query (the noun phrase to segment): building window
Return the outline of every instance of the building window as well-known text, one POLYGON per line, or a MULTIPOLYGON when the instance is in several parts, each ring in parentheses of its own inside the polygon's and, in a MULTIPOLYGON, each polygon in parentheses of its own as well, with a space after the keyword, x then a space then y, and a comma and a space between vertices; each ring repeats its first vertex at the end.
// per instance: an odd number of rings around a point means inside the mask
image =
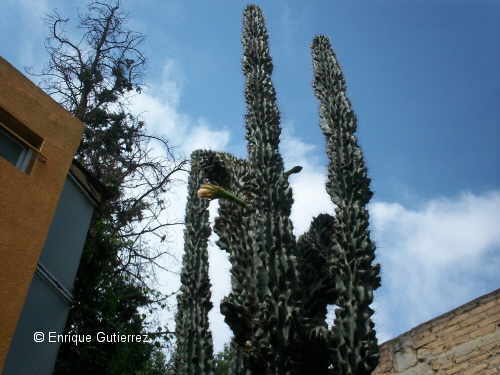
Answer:
POLYGON ((0 127, 0 156, 4 158, 18 168, 25 172, 29 170, 28 169, 32 160, 33 154, 32 150, 25 146, 8 133, 3 127, 0 127))
POLYGON ((34 161, 38 159, 42 161, 47 160, 40 150, 44 140, 0 107, 0 157, 5 159, 25 173, 30 173, 34 161))

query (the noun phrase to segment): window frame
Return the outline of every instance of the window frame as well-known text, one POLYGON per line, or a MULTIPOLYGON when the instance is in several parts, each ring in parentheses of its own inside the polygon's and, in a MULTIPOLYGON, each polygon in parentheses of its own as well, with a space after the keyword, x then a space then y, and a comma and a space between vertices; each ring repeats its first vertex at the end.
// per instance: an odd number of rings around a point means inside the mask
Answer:
POLYGON ((7 137, 9 141, 14 143, 23 149, 17 158, 16 162, 12 164, 26 174, 30 174, 33 168, 35 161, 39 160, 45 163, 47 161, 47 157, 41 152, 44 142, 43 138, 34 133, 33 131, 17 120, 7 112, 0 107, 0 131, 1 135, 7 137))

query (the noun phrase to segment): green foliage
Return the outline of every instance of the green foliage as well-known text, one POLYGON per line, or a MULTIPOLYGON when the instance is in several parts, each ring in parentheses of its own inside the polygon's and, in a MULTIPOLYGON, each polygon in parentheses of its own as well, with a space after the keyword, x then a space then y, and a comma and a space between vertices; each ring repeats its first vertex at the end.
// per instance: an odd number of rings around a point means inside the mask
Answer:
POLYGON ((229 344, 225 344, 223 351, 216 354, 214 358, 214 375, 230 375, 231 364, 233 360, 234 353, 229 344))
MULTIPOLYGON (((145 368, 137 372, 137 375, 167 375, 169 370, 164 352, 160 348, 155 347, 152 352, 149 360, 146 364, 145 368)), ((122 374, 128 373, 126 368, 122 374)))

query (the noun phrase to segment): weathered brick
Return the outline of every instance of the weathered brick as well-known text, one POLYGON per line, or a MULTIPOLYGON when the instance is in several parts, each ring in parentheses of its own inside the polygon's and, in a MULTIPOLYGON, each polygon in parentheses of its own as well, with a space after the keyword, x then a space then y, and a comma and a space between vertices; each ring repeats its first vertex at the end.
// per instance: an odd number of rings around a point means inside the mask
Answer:
POLYGON ((491 300, 481 304, 474 310, 478 312, 479 312, 487 310, 497 305, 498 303, 499 302, 495 299, 493 299, 491 300))
POLYGON ((417 349, 436 340, 437 337, 431 332, 427 330, 426 331, 419 333, 413 337, 413 341, 415 346, 417 349))
POLYGON ((417 358, 419 361, 422 360, 426 361, 433 357, 433 352, 428 348, 424 347, 417 349, 417 358))
POLYGON ((447 323, 447 325, 453 325, 458 324, 462 322, 468 318, 466 314, 457 314, 459 315, 454 315, 447 323))
POLYGON ((486 319, 491 319, 495 320, 496 317, 496 322, 498 323, 500 319, 500 304, 496 306, 495 306, 488 310, 484 312, 484 315, 488 318, 486 319))
POLYGON ((500 353, 497 351, 496 355, 494 357, 490 358, 488 362, 491 367, 496 367, 500 366, 500 353))
POLYGON ((480 346, 479 349, 482 352, 492 352, 495 348, 499 348, 500 346, 500 345, 498 342, 494 342, 492 343, 487 343, 480 346))
POLYGON ((472 375, 479 374, 483 373, 483 370, 487 368, 489 364, 485 363, 481 363, 473 366, 467 369, 463 372, 463 375, 472 375))
POLYGON ((389 372, 391 371, 393 367, 392 362, 391 360, 381 360, 378 365, 377 370, 378 371, 377 373, 389 372))
POLYGON ((454 315, 446 315, 446 316, 439 318, 435 319, 428 323, 423 325, 421 328, 426 329, 433 330, 435 326, 436 327, 445 327, 451 324, 452 318, 453 320, 454 315))
POLYGON ((447 347, 453 347, 469 341, 470 339, 470 334, 468 333, 464 333, 466 334, 456 335, 458 336, 453 335, 452 337, 448 338, 447 343, 448 344, 447 347))
POLYGON ((460 326, 455 324, 455 325, 446 326, 446 328, 440 329, 437 327, 435 327, 435 332, 437 336, 442 337, 446 337, 453 334, 455 332, 456 332, 461 329, 465 329, 464 328, 460 328, 460 326))
POLYGON ((477 354, 471 358, 471 362, 478 362, 476 363, 487 361, 492 355, 492 353, 488 353, 480 354, 481 352, 478 351, 474 353, 477 354))
POLYGON ((430 343, 427 347, 432 351, 435 353, 441 353, 446 352, 449 348, 449 346, 445 343, 443 341, 439 340, 440 341, 435 341, 430 343))
POLYGON ((456 374, 464 370, 470 366, 468 364, 464 362, 464 363, 453 365, 450 369, 446 370, 446 375, 451 375, 456 374))
POLYGON ((473 332, 470 335, 472 338, 484 336, 488 334, 493 333, 495 330, 495 325, 489 325, 484 327, 478 328, 473 332))
POLYGON ((442 344, 435 343, 431 343, 427 348, 434 353, 443 353, 447 351, 448 350, 446 346, 445 345, 441 343, 442 344))
POLYGON ((455 330, 451 332, 451 335, 456 336, 463 336, 461 335, 469 334, 473 332, 477 329, 477 325, 471 324, 463 325, 464 323, 463 321, 462 324, 455 330))
POLYGON ((495 326, 496 324, 500 323, 500 314, 495 315, 491 314, 491 315, 487 316, 489 315, 484 316, 483 319, 480 320, 478 324, 479 327, 483 327, 488 325, 491 324, 495 326))
POLYGON ((461 363, 466 361, 470 361, 470 359, 478 355, 478 352, 471 350, 472 351, 464 352, 454 356, 454 359, 455 363, 461 363))
POLYGON ((468 316, 470 316, 471 312, 472 312, 481 304, 477 302, 473 302, 475 303, 470 303, 460 307, 453 311, 453 314, 458 314, 468 316))
POLYGON ((445 355, 441 355, 432 361, 432 368, 435 370, 445 370, 450 368, 453 364, 452 358, 449 356, 445 355))
POLYGON ((473 325, 475 325, 485 318, 486 315, 487 314, 475 311, 474 310, 474 314, 473 314, 463 321, 461 322, 459 326, 461 327, 465 327, 473 325))

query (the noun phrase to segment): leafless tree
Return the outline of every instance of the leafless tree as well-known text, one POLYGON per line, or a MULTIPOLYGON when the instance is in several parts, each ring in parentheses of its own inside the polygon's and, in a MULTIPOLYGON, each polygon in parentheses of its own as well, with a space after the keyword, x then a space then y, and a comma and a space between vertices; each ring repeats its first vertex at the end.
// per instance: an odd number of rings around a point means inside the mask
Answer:
POLYGON ((82 141, 75 158, 94 176, 105 185, 109 194, 100 214, 106 225, 105 234, 120 243, 121 250, 116 254, 120 265, 116 272, 126 272, 142 282, 145 269, 152 265, 162 267, 157 261, 163 252, 151 245, 149 239, 156 237, 162 242, 167 238, 167 227, 183 223, 163 221, 161 215, 165 207, 165 193, 179 173, 187 169, 187 160, 177 160, 173 149, 164 137, 147 134, 144 123, 129 110, 130 97, 141 94, 146 60, 140 49, 144 36, 125 27, 128 16, 122 12, 118 1, 111 3, 96 1, 89 3, 88 11, 80 16, 79 27, 83 32, 77 40, 68 37, 65 27, 69 21, 56 12, 47 17, 50 33, 45 45, 49 55, 49 62, 44 70, 36 75, 41 77, 41 87, 86 125, 82 141), (163 151, 163 155, 158 155, 159 148, 163 151))

